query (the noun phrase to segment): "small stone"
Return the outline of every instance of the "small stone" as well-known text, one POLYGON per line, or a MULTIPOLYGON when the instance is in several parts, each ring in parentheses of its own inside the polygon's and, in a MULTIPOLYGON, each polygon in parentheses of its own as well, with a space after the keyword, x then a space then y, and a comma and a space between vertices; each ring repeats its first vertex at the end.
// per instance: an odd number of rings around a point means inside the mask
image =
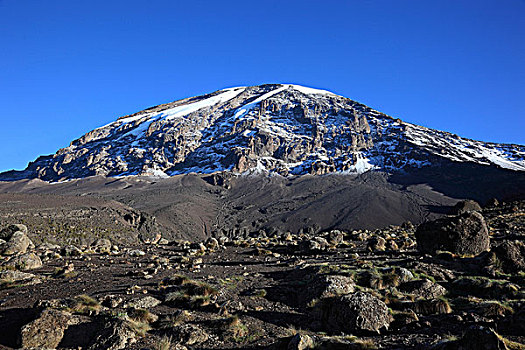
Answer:
POLYGON ((138 309, 147 309, 152 308, 161 304, 161 301, 151 296, 148 296, 136 299, 130 301, 125 304, 125 307, 130 307, 138 309))
POLYGON ((211 237, 207 239, 205 243, 207 248, 211 250, 215 250, 219 248, 219 243, 217 239, 212 237, 211 237))
POLYGON ((331 232, 330 230, 328 237, 328 241, 332 246, 336 246, 342 243, 344 238, 344 234, 341 231, 337 230, 332 230, 331 232))
POLYGON ((167 239, 163 238, 161 238, 158 243, 158 245, 168 245, 169 243, 169 241, 167 239))
POLYGON ((314 347, 314 342, 312 338, 310 336, 297 333, 299 334, 294 335, 290 341, 287 348, 289 350, 298 350, 313 349, 314 347))
POLYGON ((102 238, 97 240, 91 244, 91 248, 96 252, 102 254, 108 254, 111 252, 112 248, 112 244, 110 240, 102 238))
POLYGON ((385 251, 386 247, 386 241, 384 238, 375 236, 377 237, 374 237, 369 240, 367 248, 371 251, 375 252, 376 251, 385 251))
POLYGON ((62 255, 67 256, 81 256, 83 253, 83 251, 79 248, 73 245, 66 245, 62 250, 62 255))
POLYGON ((133 257, 137 257, 144 256, 146 253, 144 251, 137 249, 133 250, 132 250, 128 252, 128 255, 133 257))

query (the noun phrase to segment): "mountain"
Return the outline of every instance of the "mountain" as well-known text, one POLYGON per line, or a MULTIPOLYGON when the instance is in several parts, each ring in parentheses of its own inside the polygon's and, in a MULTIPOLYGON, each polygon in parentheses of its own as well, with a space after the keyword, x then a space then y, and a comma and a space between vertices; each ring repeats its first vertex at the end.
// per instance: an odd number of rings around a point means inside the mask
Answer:
POLYGON ((376 229, 409 221, 416 224, 445 215, 459 200, 467 198, 483 202, 493 198, 503 201, 525 198, 525 146, 480 142, 401 121, 331 92, 294 85, 274 84, 231 88, 154 107, 119 119, 84 135, 53 155, 39 157, 23 171, 0 173, 0 221, 7 223, 24 222, 40 236, 68 242, 84 241, 93 235, 117 237, 131 241, 146 241, 159 234, 168 239, 179 238, 192 239, 224 235, 235 237, 260 232, 342 229, 376 229))
POLYGON ((53 155, 39 157, 22 172, 8 172, 0 175, 1 180, 36 178, 52 182, 98 175, 108 176, 149 175, 163 177, 194 172, 204 174, 226 171, 238 174, 264 172, 286 176, 293 175, 340 173, 363 173, 370 170, 397 172, 432 166, 442 166, 451 162, 471 163, 525 172, 525 146, 482 142, 462 138, 456 135, 419 126, 393 118, 352 100, 327 91, 286 84, 269 84, 257 86, 229 88, 201 96, 188 98, 150 108, 124 117, 87 133, 53 155))

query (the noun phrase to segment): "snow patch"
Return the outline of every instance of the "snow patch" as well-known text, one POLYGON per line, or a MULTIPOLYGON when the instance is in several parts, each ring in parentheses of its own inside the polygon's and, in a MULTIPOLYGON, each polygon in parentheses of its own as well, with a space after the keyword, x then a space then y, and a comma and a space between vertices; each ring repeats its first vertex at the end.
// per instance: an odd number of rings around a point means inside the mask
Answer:
POLYGON ((299 91, 305 94, 320 94, 325 95, 340 96, 332 92, 325 90, 318 89, 299 85, 291 84, 285 84, 290 87, 291 87, 295 90, 299 91))

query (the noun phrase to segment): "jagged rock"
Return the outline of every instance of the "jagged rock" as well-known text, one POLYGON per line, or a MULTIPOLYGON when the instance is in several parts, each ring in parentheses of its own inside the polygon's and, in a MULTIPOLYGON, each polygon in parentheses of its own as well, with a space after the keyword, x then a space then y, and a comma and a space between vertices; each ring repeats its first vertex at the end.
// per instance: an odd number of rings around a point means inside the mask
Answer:
POLYGON ((392 319, 387 306, 380 300, 371 294, 362 292, 355 293, 333 298, 324 299, 319 302, 314 309, 314 315, 319 322, 328 330, 333 331, 338 331, 350 333, 361 332, 379 332, 380 329, 388 327, 392 319))
POLYGON ((42 267, 42 262, 39 256, 32 252, 31 252, 16 256, 10 259, 6 264, 6 266, 11 266, 23 270, 28 270, 37 269, 42 267))
POLYGON ((476 255, 488 250, 490 247, 490 240, 487 226, 483 217, 479 212, 467 212, 460 215, 452 217, 446 217, 433 221, 421 224, 416 231, 416 237, 419 250, 424 253, 434 254, 438 251, 449 251, 456 254, 472 255, 476 255))
POLYGON ((91 247, 95 252, 103 254, 107 254, 111 253, 112 249, 112 244, 110 240, 108 239, 97 239, 91 246, 91 247))
POLYGON ((399 286, 399 290, 404 292, 410 294, 426 299, 432 299, 446 294, 447 290, 442 286, 427 279, 422 279, 403 283, 399 286))
POLYGON ((16 231, 18 232, 13 233, 7 242, 7 243, 3 245, 3 249, 2 254, 7 255, 22 254, 26 252, 29 247, 33 244, 26 234, 21 231, 16 231))
POLYGON ((14 233, 19 232, 21 232, 27 235, 28 231, 27 227, 25 225, 21 224, 11 224, 5 228, 0 231, 0 239, 6 240, 6 241, 10 239, 14 233))
POLYGON ((186 324, 174 327, 171 331, 173 341, 185 345, 193 345, 202 343, 208 340, 209 336, 203 329, 196 325, 192 324, 186 324))
POLYGON ((30 348, 38 348, 53 349, 57 348, 64 335, 64 331, 68 327, 68 323, 71 317, 70 313, 61 310, 49 309, 45 309, 41 313, 35 320, 22 327, 20 337, 20 346, 25 349, 30 348))
POLYGON ((521 271, 525 271, 525 243, 518 241, 505 241, 493 250, 499 260, 501 261, 503 269, 507 272, 514 273, 521 271))
POLYGON ((127 321, 120 319, 109 319, 104 322, 102 329, 95 338, 87 349, 90 350, 116 350, 125 349, 130 344, 134 343, 136 340, 136 333, 127 321))
POLYGON ((457 203, 452 209, 451 214, 458 215, 466 212, 473 211, 481 212, 482 210, 481 206, 476 201, 472 200, 465 200, 457 203))
POLYGON ((83 253, 83 251, 79 248, 73 245, 66 245, 62 250, 62 255, 67 256, 81 256, 83 253))
POLYGON ((313 349, 314 347, 314 343, 313 339, 309 336, 304 334, 297 333, 297 334, 293 336, 288 345, 287 349, 290 350, 298 350, 313 349))

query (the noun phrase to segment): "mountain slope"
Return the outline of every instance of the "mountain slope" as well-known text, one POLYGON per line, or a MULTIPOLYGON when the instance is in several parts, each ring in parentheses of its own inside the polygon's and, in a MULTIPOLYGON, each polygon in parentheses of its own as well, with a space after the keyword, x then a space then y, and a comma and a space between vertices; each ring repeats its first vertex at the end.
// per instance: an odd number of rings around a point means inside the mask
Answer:
POLYGON ((362 173, 372 169, 391 172, 414 169, 433 165, 439 166, 450 162, 468 162, 525 172, 525 146, 489 143, 465 139, 452 134, 402 122, 349 99, 329 92, 295 85, 269 84, 260 86, 231 88, 154 107, 119 119, 84 135, 53 155, 40 157, 21 172, 9 172, 0 175, 0 179, 7 180, 26 178, 39 178, 46 181, 56 181, 98 175, 110 176, 151 175, 163 177, 194 172, 206 174, 221 171, 240 173, 266 172, 289 175, 340 173, 362 173))

